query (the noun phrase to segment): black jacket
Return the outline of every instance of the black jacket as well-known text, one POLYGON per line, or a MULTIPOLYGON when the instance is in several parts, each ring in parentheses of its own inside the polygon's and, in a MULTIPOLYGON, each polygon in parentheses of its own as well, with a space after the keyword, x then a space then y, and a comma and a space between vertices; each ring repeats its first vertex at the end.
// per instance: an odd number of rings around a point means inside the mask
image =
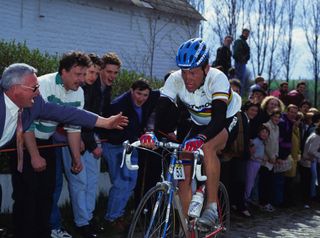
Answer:
POLYGON ((149 118, 155 107, 160 96, 160 92, 158 90, 154 90, 150 92, 149 97, 146 102, 142 105, 142 121, 140 122, 137 114, 134 108, 133 103, 131 97, 131 92, 129 91, 123 94, 116 98, 111 102, 110 109, 110 115, 114 115, 122 112, 124 116, 127 116, 129 120, 129 124, 122 130, 107 130, 107 139, 109 143, 114 144, 120 144, 126 140, 133 142, 135 141, 143 134, 149 118))
MULTIPOLYGON (((90 85, 86 85, 82 87, 84 92, 84 109, 102 116, 107 116, 111 99, 111 87, 107 86, 102 93, 101 86, 101 82, 99 77, 94 84, 90 85)), ((94 138, 94 131, 100 134, 101 139, 106 137, 106 129, 96 129, 94 130, 86 128, 82 128, 81 136, 87 151, 91 152, 98 146, 94 138)))
POLYGON ((227 75, 228 75, 228 71, 230 67, 231 69, 231 58, 232 54, 230 48, 226 46, 222 46, 217 49, 217 53, 214 67, 218 66, 222 66, 223 68, 223 72, 227 75))
POLYGON ((250 58, 250 48, 246 41, 246 39, 241 35, 239 39, 238 39, 234 42, 233 53, 233 57, 237 63, 246 64, 247 62, 250 58))

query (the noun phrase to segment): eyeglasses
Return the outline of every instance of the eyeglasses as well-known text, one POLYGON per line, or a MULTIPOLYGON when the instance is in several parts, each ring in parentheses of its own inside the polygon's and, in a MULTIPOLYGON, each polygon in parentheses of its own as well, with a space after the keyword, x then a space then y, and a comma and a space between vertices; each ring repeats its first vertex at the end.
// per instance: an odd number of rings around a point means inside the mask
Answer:
POLYGON ((38 84, 34 85, 36 86, 31 87, 21 84, 19 84, 20 86, 26 88, 31 89, 34 94, 39 88, 41 86, 38 84))

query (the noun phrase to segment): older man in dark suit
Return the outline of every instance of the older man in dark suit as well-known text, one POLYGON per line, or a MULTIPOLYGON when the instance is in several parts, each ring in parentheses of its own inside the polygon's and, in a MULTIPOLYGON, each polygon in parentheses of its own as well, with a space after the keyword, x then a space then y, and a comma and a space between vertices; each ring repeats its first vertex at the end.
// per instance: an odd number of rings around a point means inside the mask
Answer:
POLYGON ((120 113, 118 115, 107 118, 104 118, 89 112, 71 107, 49 103, 44 101, 39 93, 36 73, 36 69, 26 64, 20 63, 13 64, 4 70, 0 83, 0 148, 3 148, 10 144, 15 136, 18 120, 19 111, 23 110, 22 115, 22 126, 23 130, 26 130, 34 120, 39 118, 49 120, 57 121, 63 123, 68 123, 91 128, 95 127, 100 127, 108 129, 123 129, 123 126, 126 126, 128 122, 127 118, 120 113))

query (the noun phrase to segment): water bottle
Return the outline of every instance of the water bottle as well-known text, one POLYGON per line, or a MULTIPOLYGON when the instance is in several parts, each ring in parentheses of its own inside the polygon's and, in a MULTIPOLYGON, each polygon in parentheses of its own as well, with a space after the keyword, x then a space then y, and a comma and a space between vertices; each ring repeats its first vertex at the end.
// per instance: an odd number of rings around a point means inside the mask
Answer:
POLYGON ((199 187, 196 192, 192 197, 192 199, 189 206, 188 212, 188 216, 195 218, 201 217, 200 216, 203 205, 204 197, 204 191, 205 187, 204 185, 200 187, 199 187))

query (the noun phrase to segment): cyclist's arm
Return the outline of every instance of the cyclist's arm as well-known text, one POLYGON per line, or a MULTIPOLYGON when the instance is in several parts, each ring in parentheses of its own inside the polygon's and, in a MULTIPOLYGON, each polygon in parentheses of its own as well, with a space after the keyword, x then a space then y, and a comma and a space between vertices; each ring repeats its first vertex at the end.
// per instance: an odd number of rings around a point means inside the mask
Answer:
POLYGON ((173 132, 175 131, 178 117, 178 110, 176 105, 169 98, 162 96, 159 99, 158 104, 155 110, 156 115, 155 118, 155 132, 160 131, 168 134, 173 132))
POLYGON ((227 104, 227 100, 223 99, 216 99, 212 101, 212 110, 211 119, 205 130, 200 133, 201 134, 205 136, 206 140, 207 141, 213 138, 221 132, 226 125, 226 120, 227 104))

